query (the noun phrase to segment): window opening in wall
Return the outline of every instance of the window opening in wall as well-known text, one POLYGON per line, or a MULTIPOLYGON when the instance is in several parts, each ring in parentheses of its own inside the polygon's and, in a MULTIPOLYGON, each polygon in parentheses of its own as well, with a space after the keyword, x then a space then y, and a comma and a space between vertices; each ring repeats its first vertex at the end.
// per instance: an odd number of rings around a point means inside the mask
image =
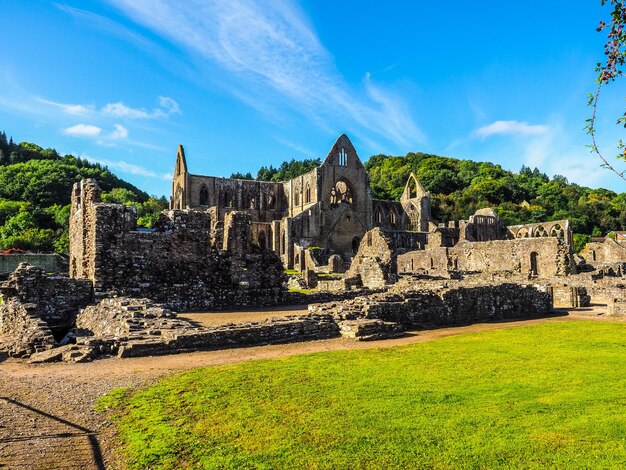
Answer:
POLYGON ((389 214, 389 222, 391 226, 395 228, 397 219, 396 214, 394 210, 391 210, 389 214))
POLYGON ((344 148, 341 148, 341 149, 338 155, 338 162, 339 166, 347 166, 347 155, 344 148))
POLYGON ((435 266, 434 265, 434 259, 432 258, 430 258, 430 266, 432 270, 435 266))
POLYGON ((286 251, 286 238, 284 230, 281 234, 281 241, 280 245, 281 250, 281 254, 284 255, 286 251))
POLYGON ((417 182, 415 178, 412 176, 409 180, 409 198, 416 198, 417 196, 417 182))
POLYGON ((375 214, 375 224, 378 226, 382 225, 383 217, 382 210, 379 208, 377 208, 375 214))
POLYGON ((230 188, 226 188, 222 193, 222 205, 223 207, 232 208, 234 204, 232 190, 231 192, 230 188))
POLYGON ((530 255, 530 271, 531 275, 536 276, 539 274, 538 265, 538 253, 533 251, 530 255))
POLYGON ((359 237, 354 237, 352 241, 352 251, 353 255, 355 255, 357 254, 360 243, 360 241, 359 237))
POLYGON ((305 203, 310 203, 311 201, 311 189, 309 183, 306 184, 305 193, 305 203))
POLYGON ((209 195, 208 189, 205 184, 202 184, 199 195, 199 203, 204 206, 208 205, 209 195))
POLYGON ((349 183, 346 180, 342 179, 335 183, 335 186, 331 190, 331 204, 337 204, 342 203, 353 204, 353 194, 352 189, 349 183))

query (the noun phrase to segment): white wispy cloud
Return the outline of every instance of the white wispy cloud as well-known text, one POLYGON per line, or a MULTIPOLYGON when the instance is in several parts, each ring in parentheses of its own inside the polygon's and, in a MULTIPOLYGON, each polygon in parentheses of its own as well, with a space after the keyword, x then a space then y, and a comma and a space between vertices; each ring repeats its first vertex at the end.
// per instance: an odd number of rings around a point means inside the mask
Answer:
POLYGON ((375 135, 404 146, 424 140, 424 136, 412 118, 409 108, 401 98, 377 85, 367 76, 362 89, 354 89, 348 85, 337 70, 331 55, 322 45, 306 16, 294 2, 289 0, 271 0, 260 2, 249 0, 217 0, 213 1, 191 0, 184 2, 173 0, 108 0, 134 21, 152 30, 229 72, 229 87, 236 97, 261 109, 279 105, 303 114, 320 127, 350 128, 363 135, 375 135))
POLYGON ((93 163, 98 163, 106 166, 110 169, 119 171, 124 173, 142 176, 152 178, 156 178, 166 180, 171 180, 173 176, 171 173, 158 173, 145 167, 127 162, 123 160, 116 161, 108 159, 98 158, 87 155, 81 155, 81 157, 93 163))
POLYGON ((85 137, 94 138, 100 136, 102 130, 100 127, 93 125, 82 124, 78 124, 73 126, 65 128, 62 132, 66 135, 76 137, 85 137))
POLYGON ((71 115, 86 115, 94 112, 94 105, 74 104, 61 103, 45 99, 40 97, 34 98, 41 103, 55 107, 61 109, 65 113, 71 115))
POLYGON ((490 136, 497 135, 531 136, 545 135, 550 132, 550 127, 545 125, 531 125, 526 122, 522 122, 514 120, 502 121, 504 120, 498 120, 488 125, 481 127, 473 132, 473 136, 482 138, 486 138, 490 136))
POLYGON ((152 119, 165 117, 171 114, 181 114, 179 104, 174 99, 167 97, 159 96, 160 107, 148 111, 144 108, 134 108, 126 105, 122 102, 108 103, 100 111, 105 115, 121 118, 134 119, 152 119))
POLYGON ((111 142, 126 139, 129 134, 128 130, 120 124, 113 124, 113 130, 105 134, 102 128, 91 124, 78 124, 73 126, 62 129, 62 133, 67 136, 94 139, 100 145, 111 145, 111 142))
POLYGON ((116 140, 128 138, 128 131, 125 127, 120 124, 114 124, 114 130, 109 134, 109 138, 116 140))

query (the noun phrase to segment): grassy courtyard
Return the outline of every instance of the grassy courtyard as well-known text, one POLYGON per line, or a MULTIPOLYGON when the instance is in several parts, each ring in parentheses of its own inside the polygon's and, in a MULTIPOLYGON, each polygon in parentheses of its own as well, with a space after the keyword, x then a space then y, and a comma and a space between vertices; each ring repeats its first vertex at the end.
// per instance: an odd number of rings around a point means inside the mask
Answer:
POLYGON ((626 325, 620 323, 571 321, 469 334, 414 345, 384 349, 330 352, 196 370, 169 378, 135 393, 118 389, 100 401, 99 408, 108 410, 117 425, 129 468, 624 468, 626 464, 626 325))

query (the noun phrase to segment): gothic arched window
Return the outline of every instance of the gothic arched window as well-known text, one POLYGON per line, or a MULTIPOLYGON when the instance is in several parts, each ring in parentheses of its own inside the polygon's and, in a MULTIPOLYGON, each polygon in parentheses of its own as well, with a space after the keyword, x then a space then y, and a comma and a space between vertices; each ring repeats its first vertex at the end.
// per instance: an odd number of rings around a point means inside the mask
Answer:
POLYGON ((206 185, 202 183, 199 194, 199 204, 203 206, 204 206, 208 205, 209 195, 208 189, 206 185))
POLYGON ((383 214, 381 208, 377 208, 374 216, 375 225, 379 226, 382 225, 383 221, 383 214))

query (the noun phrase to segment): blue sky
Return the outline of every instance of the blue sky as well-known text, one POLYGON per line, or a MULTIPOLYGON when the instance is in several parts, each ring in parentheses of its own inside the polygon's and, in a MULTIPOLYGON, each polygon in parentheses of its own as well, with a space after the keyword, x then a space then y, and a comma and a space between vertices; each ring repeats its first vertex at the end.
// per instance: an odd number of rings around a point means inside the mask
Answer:
MULTIPOLYGON (((348 133, 363 160, 376 153, 400 155, 415 151, 497 163, 516 172, 525 164, 588 186, 624 191, 625 183, 599 166, 599 161, 583 146, 590 141, 583 128, 590 113, 585 96, 595 88, 595 63, 602 58, 604 37, 595 31, 598 21, 609 16, 598 0, 501 2, 351 1, 142 0, 54 1, 3 1, 3 33, 0 42, 0 127, 19 141, 30 141, 106 164, 117 174, 152 194, 169 194, 177 144, 184 144, 191 173, 227 176, 236 171, 255 173, 261 165, 277 165, 290 158, 324 157, 338 135, 348 133)), ((600 145, 611 155, 622 130, 613 124, 624 108, 623 83, 618 82, 603 91, 598 124, 600 145)))

